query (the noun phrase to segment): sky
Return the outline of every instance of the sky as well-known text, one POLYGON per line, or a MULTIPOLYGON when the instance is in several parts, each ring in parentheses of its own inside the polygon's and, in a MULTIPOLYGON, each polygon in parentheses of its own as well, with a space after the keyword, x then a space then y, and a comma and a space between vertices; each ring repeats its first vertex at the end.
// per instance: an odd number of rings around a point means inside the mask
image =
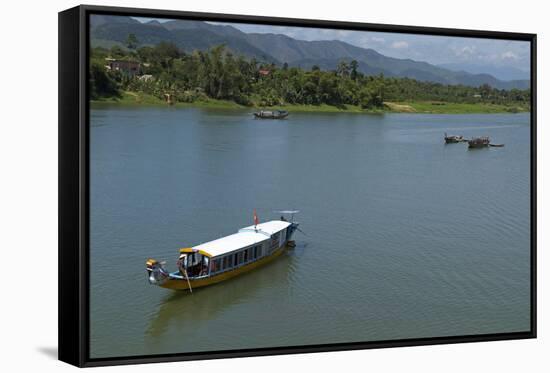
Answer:
POLYGON ((296 39, 307 40, 341 40, 353 45, 365 48, 371 48, 386 56, 424 61, 434 64, 463 63, 514 67, 528 72, 530 66, 529 43, 521 41, 513 41, 488 39, 419 35, 396 33, 388 33, 309 28, 237 24, 230 24, 244 32, 271 33, 285 34, 296 39))
MULTIPOLYGON (((261 25, 230 23, 222 23, 234 27, 246 33, 268 33, 283 34, 296 39, 312 41, 317 40, 339 40, 363 48, 371 48, 384 55, 392 57, 426 62, 437 65, 444 65, 449 64, 462 65, 470 70, 481 70, 472 72, 484 72, 493 68, 510 69, 516 69, 529 73, 530 64, 529 42, 489 39, 403 34, 405 33, 389 33, 327 29, 261 25)), ((138 19, 144 22, 152 19, 138 19)))

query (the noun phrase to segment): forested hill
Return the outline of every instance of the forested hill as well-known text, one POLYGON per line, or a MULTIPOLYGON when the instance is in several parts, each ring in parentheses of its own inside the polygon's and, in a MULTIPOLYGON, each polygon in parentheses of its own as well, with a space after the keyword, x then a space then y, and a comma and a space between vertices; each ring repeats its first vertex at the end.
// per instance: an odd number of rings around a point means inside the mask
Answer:
POLYGON ((497 89, 529 89, 529 80, 502 81, 487 73, 473 74, 462 71, 456 71, 417 61, 387 57, 371 49, 360 48, 344 42, 335 40, 325 41, 306 41, 294 39, 280 34, 245 33, 231 26, 214 24, 197 21, 187 21, 175 20, 162 23, 155 21, 142 23, 130 17, 93 15, 91 21, 91 38, 93 47, 101 46, 109 48, 116 45, 125 48, 128 34, 136 35, 137 47, 157 45, 161 42, 170 42, 186 53, 190 53, 196 50, 206 51, 215 46, 223 45, 234 54, 281 66, 285 65, 310 69, 315 66, 323 70, 335 70, 340 62, 357 61, 357 70, 367 76, 375 76, 382 74, 387 77, 404 77, 421 81, 439 83, 447 85, 463 85, 477 87, 486 84, 497 89))
POLYGON ((472 87, 419 81, 407 78, 386 77, 382 74, 374 76, 365 75, 359 71, 357 61, 340 61, 335 70, 322 70, 317 65, 310 69, 260 62, 253 58, 233 55, 224 45, 215 46, 205 52, 196 50, 191 53, 185 53, 172 43, 161 42, 153 47, 146 46, 137 48, 137 38, 131 33, 127 39, 128 50, 115 46, 108 49, 96 46, 91 52, 90 76, 91 98, 95 100, 110 98, 117 100, 125 94, 146 95, 160 101, 165 100, 171 103, 193 103, 223 100, 246 106, 266 107, 296 105, 306 105, 311 108, 327 105, 346 110, 349 105, 364 110, 382 110, 392 102, 429 101, 433 104, 453 103, 471 105, 499 106, 500 111, 518 112, 530 110, 530 90, 499 90, 486 85, 472 87))

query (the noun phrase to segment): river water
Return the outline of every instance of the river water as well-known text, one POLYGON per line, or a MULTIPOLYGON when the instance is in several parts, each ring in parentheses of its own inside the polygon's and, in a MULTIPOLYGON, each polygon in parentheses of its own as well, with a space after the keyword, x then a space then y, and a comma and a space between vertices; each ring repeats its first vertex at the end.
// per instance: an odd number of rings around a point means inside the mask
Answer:
POLYGON ((90 298, 90 352, 91 358, 347 342, 527 331, 530 324, 530 122, 528 114, 441 115, 403 114, 380 115, 292 113, 286 121, 254 120, 248 110, 208 110, 185 108, 131 108, 96 106, 91 109, 90 232, 91 289, 90 298), (174 269, 179 249, 222 237, 251 224, 254 207, 262 221, 279 218, 274 209, 301 209, 297 218, 305 234, 295 233, 297 247, 267 266, 224 283, 197 290, 190 295, 148 285, 144 262, 150 257, 166 260, 169 268, 174 269), (443 144, 444 133, 488 137, 506 147, 468 150, 466 144, 443 144))

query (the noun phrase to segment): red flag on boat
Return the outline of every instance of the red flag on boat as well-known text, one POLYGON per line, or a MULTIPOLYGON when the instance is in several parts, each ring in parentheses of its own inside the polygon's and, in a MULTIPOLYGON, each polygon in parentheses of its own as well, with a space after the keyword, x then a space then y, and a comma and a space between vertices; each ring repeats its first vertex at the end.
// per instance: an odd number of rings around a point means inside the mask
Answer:
POLYGON ((254 224, 255 226, 259 224, 259 220, 256 212, 256 209, 253 210, 253 214, 254 224))

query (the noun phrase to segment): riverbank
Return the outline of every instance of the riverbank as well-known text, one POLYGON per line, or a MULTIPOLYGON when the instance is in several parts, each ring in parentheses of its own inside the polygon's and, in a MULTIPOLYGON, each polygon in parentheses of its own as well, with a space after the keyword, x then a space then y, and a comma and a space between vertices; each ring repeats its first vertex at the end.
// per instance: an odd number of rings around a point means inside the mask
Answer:
POLYGON ((385 106, 392 112, 420 113, 429 114, 485 114, 510 113, 529 112, 529 108, 525 107, 500 105, 499 104, 481 103, 456 103, 425 101, 419 101, 415 102, 403 102, 395 103, 386 101, 385 106))
MULTIPOLYGON (((384 102, 384 109, 363 109, 359 106, 355 105, 347 105, 339 107, 324 104, 320 105, 289 105, 291 104, 276 107, 293 112, 360 113, 410 113, 433 114, 478 114, 509 113, 528 112, 529 108, 485 103, 456 103, 429 101, 416 101, 412 102, 384 102)), ((125 91, 119 98, 106 98, 98 100, 91 100, 92 104, 126 106, 169 106, 166 102, 154 96, 141 93, 131 92, 125 91)), ((186 107, 220 109, 259 109, 256 107, 252 107, 240 105, 232 101, 209 99, 189 103, 179 102, 169 105, 172 107, 186 107)))

